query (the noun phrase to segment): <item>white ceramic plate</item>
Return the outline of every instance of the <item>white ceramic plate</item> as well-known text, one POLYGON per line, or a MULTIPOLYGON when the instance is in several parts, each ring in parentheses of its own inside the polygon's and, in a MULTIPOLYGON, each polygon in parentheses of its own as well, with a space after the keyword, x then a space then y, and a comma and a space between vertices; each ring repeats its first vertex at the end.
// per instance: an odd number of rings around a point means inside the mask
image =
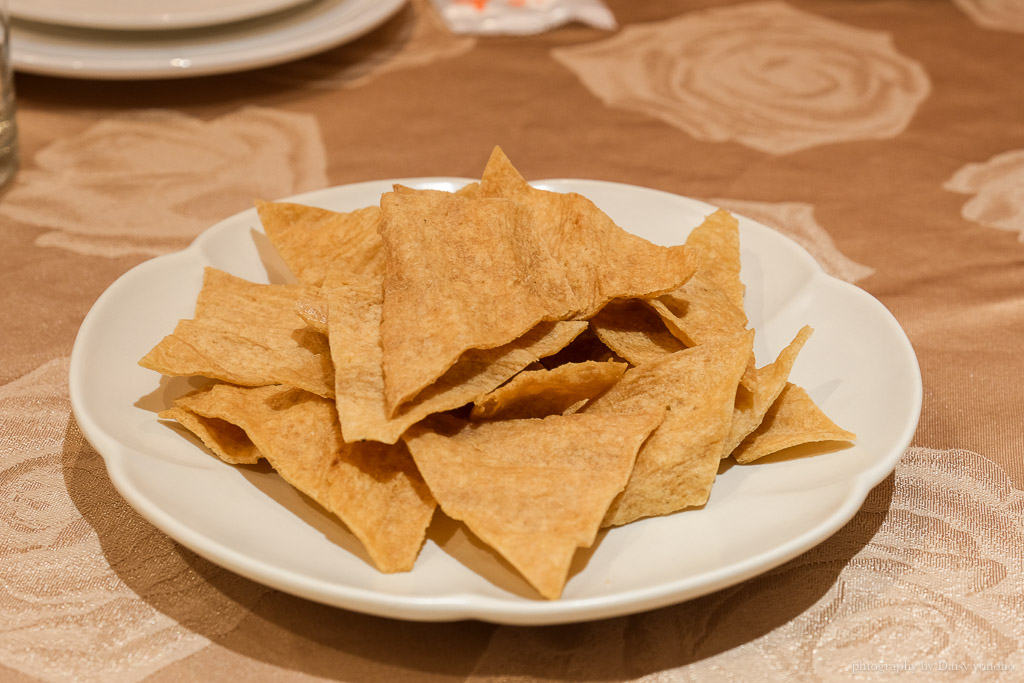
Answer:
MULTIPOLYGON (((808 253, 780 233, 741 218, 742 272, 759 363, 769 362, 805 323, 816 328, 791 374, 835 421, 859 435, 855 447, 816 456, 730 468, 721 473, 705 507, 602 532, 594 549, 579 554, 562 600, 537 600, 525 582, 466 537, 460 526, 439 516, 412 572, 385 576, 371 567, 353 536, 267 470, 227 466, 154 415, 187 388, 187 379, 163 379, 135 363, 183 318, 191 317, 205 264, 257 281, 286 282, 285 270, 263 235, 255 211, 249 210, 213 226, 184 251, 146 261, 117 280, 97 301, 81 325, 70 362, 70 403, 83 433, 103 457, 112 481, 128 502, 169 536, 214 562, 266 585, 328 604, 379 615, 418 620, 479 619, 503 623, 540 624, 586 620, 646 610, 700 596, 764 572, 825 540, 856 513, 869 491, 892 471, 916 429, 923 391, 916 357, 900 325, 876 299, 854 286, 825 275, 808 253)), ((702 202, 650 189, 598 181, 554 180, 535 183, 546 190, 583 192, 627 229, 662 244, 678 243, 713 208, 702 202)), ((459 178, 418 178, 363 183, 318 191, 290 199, 338 211, 374 204, 395 183, 453 191, 467 181, 459 178)))
POLYGON ((77 78, 120 80, 191 77, 231 72, 273 65, 315 54, 362 36, 391 17, 405 4, 407 0, 315 0, 288 10, 226 25, 175 31, 100 31, 15 21, 12 26, 11 61, 16 70, 28 73, 77 78))
POLYGON ((8 0, 11 17, 63 26, 126 30, 152 30, 197 27, 237 21, 289 8, 311 0, 87 0, 8 0))

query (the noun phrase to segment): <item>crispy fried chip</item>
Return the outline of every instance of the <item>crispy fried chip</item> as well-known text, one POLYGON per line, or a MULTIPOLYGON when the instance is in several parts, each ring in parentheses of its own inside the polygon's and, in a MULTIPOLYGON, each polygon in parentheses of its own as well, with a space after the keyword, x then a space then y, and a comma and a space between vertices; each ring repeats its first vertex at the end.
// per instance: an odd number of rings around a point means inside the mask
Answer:
POLYGON ((755 382, 752 389, 748 388, 741 401, 738 397, 729 434, 723 447, 722 458, 728 457, 747 435, 757 428, 765 414, 783 390, 798 354, 813 332, 811 326, 804 326, 797 334, 791 343, 780 352, 774 362, 754 371, 755 382))
MULTIPOLYGON (((740 388, 746 391, 752 399, 753 392, 757 390, 757 376, 756 359, 753 351, 748 359, 747 365, 740 380, 740 388)), ((738 394, 737 401, 737 406, 741 402, 738 394)))
POLYGON ((757 429, 745 438, 733 453, 735 460, 743 465, 787 448, 809 443, 832 441, 850 441, 856 438, 854 434, 839 427, 816 405, 804 389, 791 383, 787 383, 757 429))
POLYGON ((587 361, 579 363, 567 363, 553 369, 523 370, 507 383, 475 401, 471 414, 472 419, 509 419, 542 418, 550 415, 561 414, 583 400, 595 398, 620 379, 627 366, 627 363, 587 361))
POLYGON ((576 548, 592 546, 609 502, 624 487, 639 446, 663 418, 660 411, 636 414, 551 416, 541 420, 513 420, 463 424, 442 434, 417 425, 404 437, 420 470, 445 513, 464 524, 516 568, 544 598, 555 599, 561 595, 576 548))
POLYGON ((615 300, 609 303, 590 319, 590 325, 597 337, 611 350, 634 365, 639 365, 656 360, 687 347, 676 336, 670 333, 659 316, 640 300, 615 300))
POLYGON ((403 444, 387 445, 373 442, 344 444, 333 402, 300 389, 278 386, 254 388, 217 384, 177 399, 176 406, 206 418, 216 418, 232 423, 244 430, 260 453, 283 479, 340 518, 363 544, 375 565, 384 573, 411 570, 422 544, 435 506, 435 502, 403 444))
POLYGON ((218 418, 206 418, 180 406, 176 405, 157 414, 160 419, 175 420, 198 437, 217 457, 230 464, 255 464, 263 457, 243 429, 234 424, 218 418))
POLYGON ((383 257, 380 238, 377 232, 380 215, 380 207, 372 206, 346 213, 340 213, 310 206, 289 203, 257 201, 256 208, 268 238, 299 282, 319 287, 330 267, 344 267, 356 273, 379 274, 383 273, 383 257))
POLYGON ((380 230, 384 245, 386 265, 381 333, 386 404, 391 414, 449 369, 466 350, 502 347, 542 322, 567 318, 578 306, 560 265, 550 256, 531 225, 529 212, 515 202, 502 199, 469 199, 445 192, 425 190, 391 192, 381 196, 382 218, 380 230))
POLYGON ((384 394, 385 386, 382 368, 381 321, 383 298, 380 280, 351 275, 343 271, 335 271, 328 276, 323 289, 328 301, 329 340, 336 368, 336 396, 344 437, 348 442, 367 438, 393 444, 408 427, 431 414, 459 407, 489 392, 538 359, 557 352, 585 329, 587 323, 580 321, 543 322, 514 341, 497 348, 469 350, 432 385, 392 416, 387 412, 384 394))
POLYGON ((723 442, 729 432, 737 387, 752 348, 753 331, 746 332, 674 353, 661 359, 630 369, 614 387, 582 410, 584 414, 605 415, 668 407, 664 421, 641 448, 629 483, 611 505, 603 526, 620 525, 645 517, 667 514, 706 502, 718 469, 723 442))
POLYGON ((311 289, 297 299, 295 303, 295 312, 310 328, 326 336, 328 332, 327 315, 327 300, 318 287, 317 289, 311 289))
POLYGON ((732 335, 745 328, 747 321, 743 305, 744 287, 740 279, 740 258, 738 224, 735 218, 725 210, 718 210, 691 232, 685 243, 697 253, 699 262, 694 276, 681 287, 649 302, 672 332, 690 347, 713 338, 732 335))
POLYGON ((203 287, 197 301, 195 319, 180 320, 173 333, 166 337, 139 361, 140 366, 171 376, 199 375, 245 386, 260 386, 284 383, 304 389, 325 397, 333 397, 334 389, 333 368, 326 339, 308 327, 295 311, 295 301, 309 290, 301 285, 266 285, 253 283, 208 266, 204 273, 203 287))
POLYGON ((477 198, 480 196, 479 191, 479 182, 472 182, 455 191, 455 194, 469 198, 477 198))
POLYGON ((739 310, 743 310, 745 288, 740 278, 741 265, 738 221, 731 213, 723 209, 719 209, 710 215, 687 236, 686 244, 699 252, 702 263, 706 263, 710 267, 702 269, 701 279, 714 289, 723 292, 730 303, 739 310))
POLYGON ((812 329, 805 326, 771 363, 758 369, 744 305, 738 221, 724 209, 709 214, 680 247, 659 246, 624 230, 587 197, 533 188, 496 146, 479 180, 452 192, 395 186, 374 206, 346 213, 288 203, 256 202, 268 238, 301 284, 261 286, 207 267, 193 318, 182 321, 138 363, 166 375, 197 375, 220 380, 179 398, 158 417, 178 422, 227 464, 253 464, 264 459, 292 486, 341 519, 364 546, 372 563, 386 573, 413 569, 436 506, 463 524, 548 600, 562 596, 577 549, 593 546, 599 529, 706 504, 724 456, 743 464, 800 444, 854 439, 826 416, 788 376, 812 329))
POLYGON ((579 319, 589 318, 613 298, 645 298, 675 290, 688 280, 695 271, 696 261, 690 249, 684 246, 667 247, 656 245, 621 228, 587 198, 575 193, 558 193, 532 188, 514 167, 499 147, 494 147, 480 182, 480 195, 487 197, 503 197, 516 200, 528 206, 553 255, 564 266, 573 291, 580 302, 579 319))

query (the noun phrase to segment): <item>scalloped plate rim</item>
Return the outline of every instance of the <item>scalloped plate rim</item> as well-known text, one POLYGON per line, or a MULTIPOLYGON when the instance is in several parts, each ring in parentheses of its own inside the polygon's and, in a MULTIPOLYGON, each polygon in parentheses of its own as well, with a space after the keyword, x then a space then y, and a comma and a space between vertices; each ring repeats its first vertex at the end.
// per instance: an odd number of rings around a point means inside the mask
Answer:
MULTIPOLYGON (((221 221, 199 235, 186 249, 143 262, 118 278, 98 299, 82 323, 71 354, 69 385, 73 413, 87 439, 103 457, 115 487, 138 512, 168 535, 213 562, 262 583, 308 599, 381 616, 424 621, 443 621, 469 618, 508 624, 554 624, 617 616, 678 603, 734 584, 769 570, 824 541, 854 516, 874 486, 892 472, 902 452, 910 444, 920 413, 922 391, 919 366, 909 341, 897 322, 883 305, 862 289, 828 276, 804 249, 785 236, 739 215, 742 232, 761 231, 771 240, 779 239, 810 274, 799 290, 831 286, 870 305, 901 340, 907 379, 908 404, 901 407, 907 416, 898 434, 894 434, 887 451, 875 458, 873 464, 845 483, 845 496, 841 504, 815 526, 779 542, 776 546, 713 572, 666 581, 658 585, 601 596, 570 597, 548 602, 511 595, 493 596, 453 591, 442 596, 412 596, 324 581, 280 569, 276 564, 242 553, 179 522, 175 515, 141 494, 126 465, 131 460, 150 455, 123 443, 95 422, 82 378, 90 359, 86 352, 102 330, 94 329, 97 322, 127 289, 145 280, 149 271, 163 266, 201 266, 210 259, 205 250, 232 231, 259 226, 253 208, 221 221)), ((457 186, 472 179, 445 177, 422 177, 367 181, 307 192, 280 200, 324 205, 344 193, 354 194, 399 183, 415 187, 457 186)), ((600 194, 603 189, 639 193, 713 209, 708 203, 659 190, 597 180, 553 179, 533 182, 535 186, 600 194)))

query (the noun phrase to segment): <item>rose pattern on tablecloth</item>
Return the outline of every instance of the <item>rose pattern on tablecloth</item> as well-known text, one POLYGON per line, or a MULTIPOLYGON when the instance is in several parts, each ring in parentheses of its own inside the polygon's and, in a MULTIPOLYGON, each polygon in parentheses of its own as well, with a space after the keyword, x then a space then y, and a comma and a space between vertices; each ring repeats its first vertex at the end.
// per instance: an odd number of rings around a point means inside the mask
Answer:
POLYGON ((664 21, 631 25, 607 40, 553 50, 553 57, 574 72, 587 88, 607 105, 656 117, 704 142, 733 141, 766 153, 780 155, 834 143, 892 138, 904 131, 932 88, 923 66, 896 50, 891 34, 852 26, 801 11, 783 2, 753 2, 692 12, 664 21))
POLYGON ((21 378, 0 387, 0 587, 0 663, 48 681, 136 681, 211 644, 206 635, 216 636, 234 629, 267 590, 190 554, 139 517, 114 491, 100 457, 88 445, 71 421, 67 389, 68 358, 56 358, 21 378), (105 529, 108 537, 105 544, 97 529, 105 529), (82 508, 88 508, 94 516, 83 515, 82 508))
POLYGON ((1017 0, 953 0, 954 4, 959 8, 979 26, 989 29, 1024 33, 1024 4, 1017 0))
POLYGON ((817 261, 828 274, 851 283, 867 278, 875 272, 873 268, 854 261, 841 252, 830 235, 816 220, 813 205, 801 202, 763 202, 726 198, 712 198, 708 202, 754 220, 785 234, 806 249, 817 261))
POLYGON ((879 674, 901 673, 900 680, 931 680, 958 667, 1024 671, 1024 651, 1019 644, 1024 628, 1024 494, 997 463, 976 452, 912 447, 903 456, 889 485, 876 486, 853 521, 825 542, 793 560, 750 581, 680 605, 623 618, 600 621, 573 629, 524 629, 498 628, 470 681, 489 680, 492 673, 515 671, 525 680, 548 677, 567 680, 620 679, 655 682, 726 680, 877 680, 879 674))
POLYGON ((367 84, 383 74, 409 68, 422 67, 440 60, 453 58, 471 50, 476 46, 477 38, 455 35, 449 31, 429 0, 412 0, 408 6, 393 19, 369 35, 333 50, 301 60, 270 68, 256 73, 257 78, 290 85, 321 89, 355 88, 367 84))
POLYGON ((259 107, 248 107, 207 121, 170 110, 152 110, 118 115, 100 121, 81 133, 52 142, 25 164, 0 205, 0 217, 49 230, 36 239, 37 246, 57 247, 82 254, 115 257, 131 254, 155 255, 180 249, 210 225, 252 206, 255 199, 273 199, 326 186, 326 154, 316 119, 309 115, 259 107))
POLYGON ((954 192, 973 195, 964 205, 961 212, 964 219, 986 226, 1018 233, 1018 239, 1024 242, 1024 148, 1005 152, 994 156, 984 162, 967 164, 958 170, 944 185, 944 189, 954 192))

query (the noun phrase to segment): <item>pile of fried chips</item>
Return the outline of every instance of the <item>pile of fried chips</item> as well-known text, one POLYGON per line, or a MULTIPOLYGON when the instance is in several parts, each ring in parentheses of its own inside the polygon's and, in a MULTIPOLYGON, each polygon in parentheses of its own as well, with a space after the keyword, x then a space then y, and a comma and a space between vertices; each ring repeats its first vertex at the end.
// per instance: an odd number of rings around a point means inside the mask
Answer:
POLYGON ((853 439, 820 411, 803 389, 788 382, 789 373, 812 330, 803 328, 774 361, 757 368, 743 302, 738 223, 727 211, 714 212, 679 246, 657 246, 620 228, 587 197, 532 188, 497 147, 478 182, 453 193, 396 186, 375 205, 345 214, 289 203, 257 203, 266 234, 294 274, 298 284, 256 284, 208 267, 192 320, 183 320, 139 364, 168 376, 203 376, 211 383, 178 399, 159 417, 178 421, 226 463, 251 465, 264 458, 284 479, 336 516, 361 540, 375 566, 385 573, 412 569, 437 506, 501 555, 546 599, 560 597, 576 550, 592 546, 600 529, 705 504, 723 457, 746 463, 798 444, 853 439))

